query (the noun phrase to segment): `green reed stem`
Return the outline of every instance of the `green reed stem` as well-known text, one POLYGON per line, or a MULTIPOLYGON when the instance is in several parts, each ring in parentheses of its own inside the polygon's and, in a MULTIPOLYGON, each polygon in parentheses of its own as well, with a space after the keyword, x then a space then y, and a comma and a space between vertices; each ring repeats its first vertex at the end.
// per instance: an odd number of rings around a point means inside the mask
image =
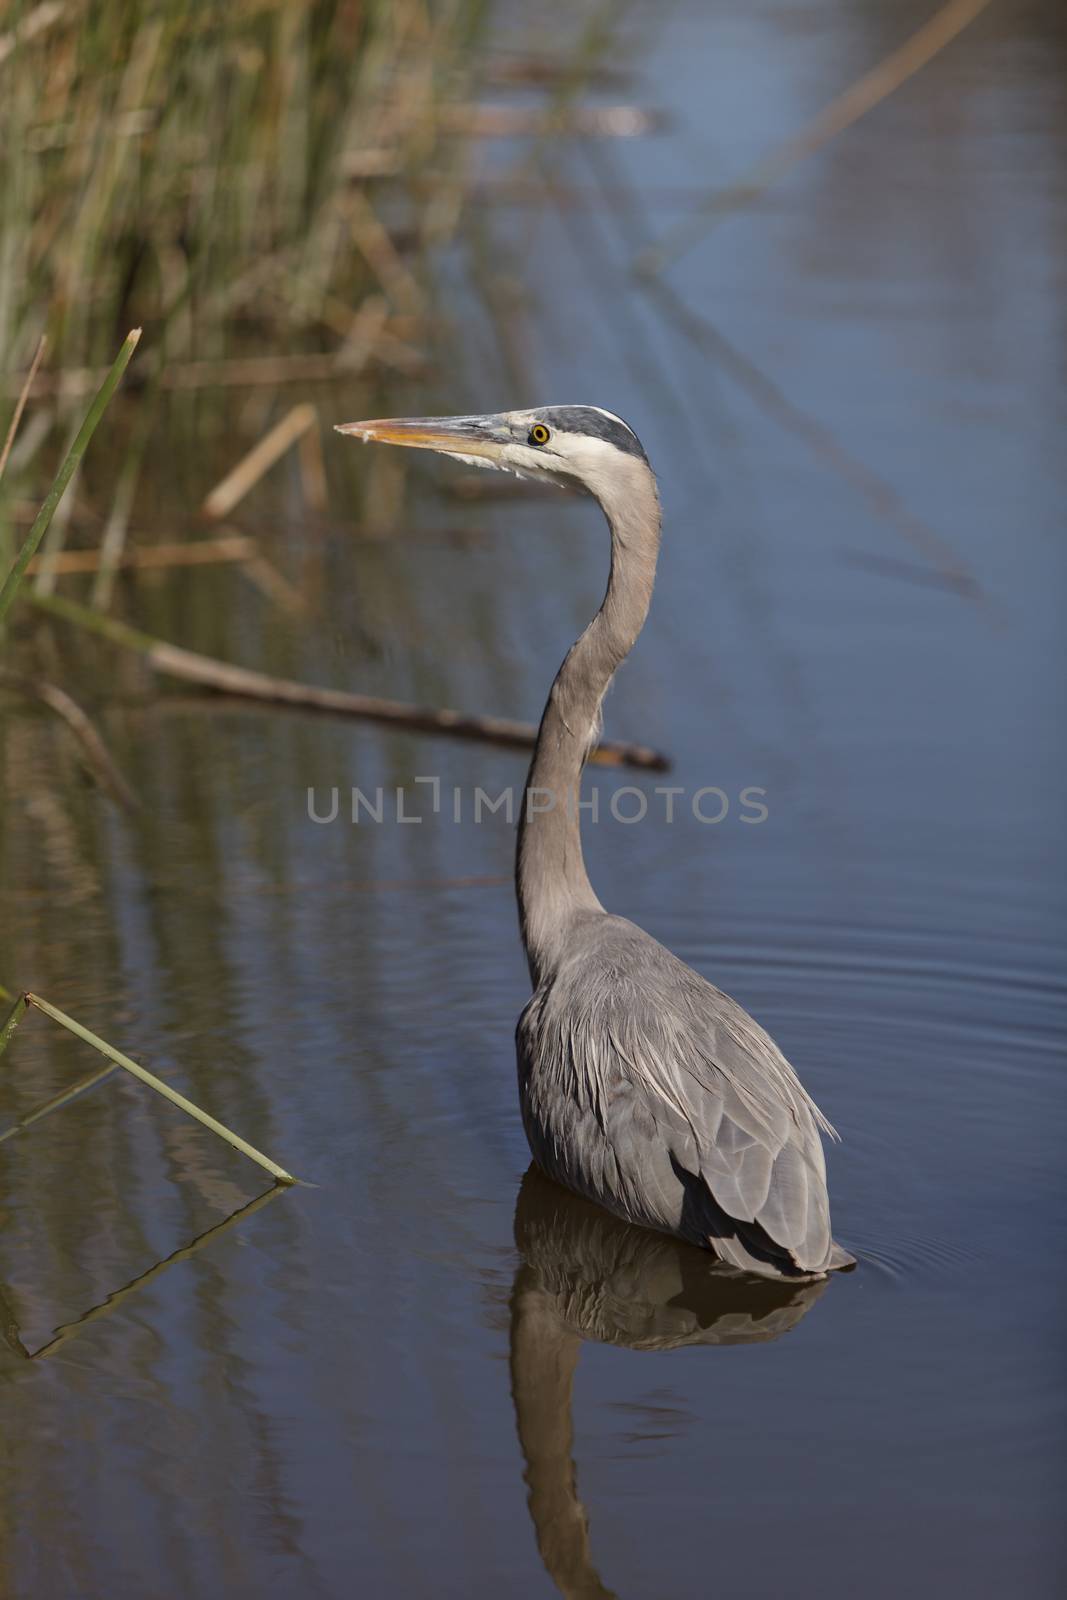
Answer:
POLYGON ((65 491, 86 450, 92 436, 125 371, 140 338, 141 329, 134 329, 128 335, 106 378, 100 387, 16 558, 0 589, 0 624, 14 600, 29 563, 42 541, 65 491))
MULTIPOLYGON (((280 1166, 140 1065, 38 995, 27 993, 21 1000, 23 1011, 28 1003, 46 1014, 120 1066, 266 1170, 281 1184, 294 1184, 297 1180, 280 1166)), ((0 1049, 20 1018, 11 1014, 0 1037, 0 1049)))

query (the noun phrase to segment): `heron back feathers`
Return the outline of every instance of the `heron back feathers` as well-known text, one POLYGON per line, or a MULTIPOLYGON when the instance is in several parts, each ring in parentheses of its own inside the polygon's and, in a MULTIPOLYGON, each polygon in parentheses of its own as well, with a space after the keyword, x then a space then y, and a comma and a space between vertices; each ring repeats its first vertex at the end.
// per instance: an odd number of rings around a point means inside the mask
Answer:
POLYGON ((772 1276, 822 1273, 852 1261, 832 1240, 820 1129, 834 1133, 771 1038, 742 1008, 626 919, 586 911, 576 917, 554 971, 542 982, 519 1022, 520 1087, 524 1118, 535 1158, 551 1175, 625 1217, 701 1243, 735 1266, 772 1276))

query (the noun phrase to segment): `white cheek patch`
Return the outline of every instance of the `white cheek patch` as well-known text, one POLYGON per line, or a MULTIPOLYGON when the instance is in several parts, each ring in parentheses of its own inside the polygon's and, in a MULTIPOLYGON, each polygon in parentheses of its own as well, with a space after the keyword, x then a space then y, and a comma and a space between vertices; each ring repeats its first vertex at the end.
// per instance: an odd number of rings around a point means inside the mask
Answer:
POLYGON ((467 465, 490 470, 501 470, 522 478, 555 481, 549 463, 540 463, 533 451, 516 450, 502 458, 491 458, 479 455, 470 455, 450 449, 446 452, 450 459, 467 465))
POLYGON ((504 470, 522 479, 550 483, 559 486, 560 463, 553 455, 544 455, 532 447, 516 444, 509 447, 504 458, 497 464, 504 470))
POLYGON ((598 498, 604 499, 617 486, 625 457, 612 445, 605 441, 594 437, 575 434, 561 435, 560 451, 571 469, 598 498))
POLYGON ((496 468, 501 464, 484 456, 462 454, 449 450, 447 453, 450 458, 456 461, 467 465, 491 470, 496 468))

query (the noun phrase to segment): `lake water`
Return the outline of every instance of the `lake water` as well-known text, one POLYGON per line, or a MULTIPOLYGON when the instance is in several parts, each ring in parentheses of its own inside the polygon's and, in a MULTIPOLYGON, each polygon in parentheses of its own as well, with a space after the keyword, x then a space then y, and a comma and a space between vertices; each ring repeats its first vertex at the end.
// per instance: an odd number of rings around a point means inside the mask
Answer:
MULTIPOLYGON (((629 19, 636 102, 671 108, 668 132, 594 151, 549 141, 539 168, 568 192, 509 214, 497 246, 530 286, 514 311, 523 393, 472 309, 468 368, 390 395, 394 409, 492 409, 544 400, 601 402, 634 423, 661 478, 667 526, 651 622, 606 705, 606 732, 669 751, 671 777, 595 771, 603 814, 586 847, 597 892, 742 1001, 774 1034, 843 1138, 828 1154, 836 1236, 860 1258, 856 1273, 794 1293, 709 1283, 701 1254, 616 1224, 532 1178, 516 1105, 513 1023, 528 993, 510 886, 512 835, 503 816, 452 821, 452 795, 522 784, 522 755, 349 723, 141 693, 136 673, 101 646, 93 685, 111 748, 145 803, 130 821, 92 791, 54 782, 69 755, 62 729, 20 710, 6 718, 3 979, 31 986, 145 1061, 303 1179, 120 1296, 116 1293, 244 1207, 262 1188, 256 1168, 134 1083, 112 1079, 0 1146, 0 1399, 7 1450, 0 1507, 0 1591, 22 1600, 389 1596, 773 1597, 1052 1596, 1062 1583, 1064 1106, 1063 434, 1064 23, 1056 6, 993 7, 892 99, 690 250, 667 274, 672 289, 741 353, 735 361, 627 278, 627 261, 705 190, 730 181, 922 22, 924 7, 820 5, 682 6, 629 19), (416 825, 310 821, 306 793, 402 787, 416 825), (615 821, 610 797, 627 784, 649 797, 644 822, 615 821), (690 796, 721 788, 731 809, 717 825, 697 820, 690 796), (762 788, 767 820, 743 824, 738 795, 762 788), (422 776, 441 779, 446 809, 434 818, 422 776), (656 783, 684 789, 670 825, 656 783), (894 486, 884 505, 853 460, 894 486)), ((329 441, 333 530, 312 536, 282 507, 263 535, 273 558, 305 585, 313 621, 285 618, 232 571, 146 585, 137 619, 184 644, 311 681, 536 720, 553 670, 601 596, 607 542, 595 508, 548 493, 467 504, 445 498, 464 470, 419 459, 410 537, 352 539, 334 453, 356 447, 329 441)), ((0 1128, 93 1068, 96 1057, 38 1016, 25 1023, 0 1076, 0 1128)), ((212 466, 186 463, 159 492, 171 524, 189 515, 212 481, 212 466)), ((360 415, 366 395, 341 389, 321 402, 333 421, 360 415)), ((532 42, 520 12, 501 36, 532 42)))

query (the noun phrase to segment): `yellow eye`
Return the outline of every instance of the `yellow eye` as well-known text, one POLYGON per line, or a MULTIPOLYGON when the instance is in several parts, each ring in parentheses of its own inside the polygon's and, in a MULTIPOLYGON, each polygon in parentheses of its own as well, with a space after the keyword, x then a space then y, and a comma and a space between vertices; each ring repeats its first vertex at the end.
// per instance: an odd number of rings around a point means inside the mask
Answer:
POLYGON ((528 436, 528 441, 531 445, 542 446, 547 443, 550 437, 550 430, 542 423, 536 423, 532 427, 528 436))

